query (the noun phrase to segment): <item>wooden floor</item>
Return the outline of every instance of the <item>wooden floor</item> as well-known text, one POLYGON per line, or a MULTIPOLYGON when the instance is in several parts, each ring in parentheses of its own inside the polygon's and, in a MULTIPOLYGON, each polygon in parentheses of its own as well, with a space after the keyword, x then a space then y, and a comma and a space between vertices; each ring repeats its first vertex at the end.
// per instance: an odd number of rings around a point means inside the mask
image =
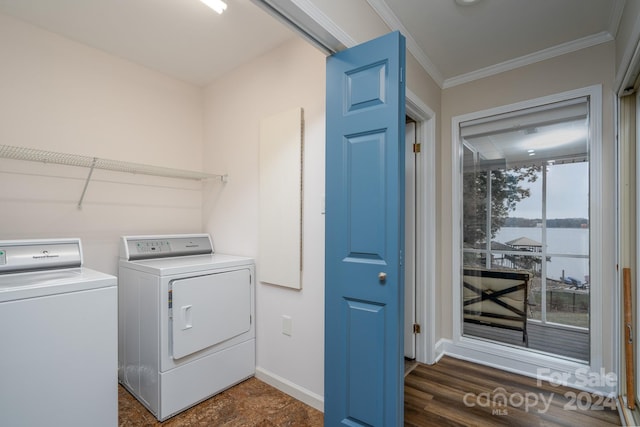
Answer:
POLYGON ((621 425, 614 400, 543 382, 538 386, 536 379, 521 376, 444 356, 436 365, 417 365, 405 378, 405 426, 547 426, 561 426, 600 427, 621 425))
MULTIPOLYGON (((589 334, 587 330, 572 329, 549 326, 544 326, 537 322, 528 322, 527 326, 529 347, 528 348, 584 361, 589 361, 589 353, 590 349, 589 334)), ((522 332, 488 326, 469 323, 464 323, 464 334, 470 336, 483 338, 518 346, 524 346, 522 339, 522 332)))
MULTIPOLYGON (((582 394, 578 391, 549 385, 545 383, 538 387, 536 380, 444 356, 436 365, 426 365, 408 362, 405 366, 412 370, 405 376, 405 426, 413 427, 480 426, 557 426, 602 427, 620 425, 617 410, 601 397, 582 394), (507 405, 501 405, 502 399, 506 399, 507 405), (571 399, 580 395, 581 400, 571 399), (591 406, 591 410, 579 409, 591 406)), ((255 378, 251 378, 162 423, 158 422, 140 403, 123 388, 119 386, 119 427, 158 426, 185 427, 190 426, 263 427, 323 427, 323 414, 255 378)))

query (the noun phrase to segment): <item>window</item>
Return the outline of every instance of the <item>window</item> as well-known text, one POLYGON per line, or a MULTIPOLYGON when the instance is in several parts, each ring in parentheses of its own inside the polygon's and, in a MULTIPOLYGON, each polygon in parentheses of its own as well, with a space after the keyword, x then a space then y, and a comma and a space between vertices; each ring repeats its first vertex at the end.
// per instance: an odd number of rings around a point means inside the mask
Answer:
POLYGON ((460 122, 457 130, 462 144, 460 189, 462 196, 460 297, 463 335, 584 361, 590 361, 590 216, 589 97, 582 96, 460 122))

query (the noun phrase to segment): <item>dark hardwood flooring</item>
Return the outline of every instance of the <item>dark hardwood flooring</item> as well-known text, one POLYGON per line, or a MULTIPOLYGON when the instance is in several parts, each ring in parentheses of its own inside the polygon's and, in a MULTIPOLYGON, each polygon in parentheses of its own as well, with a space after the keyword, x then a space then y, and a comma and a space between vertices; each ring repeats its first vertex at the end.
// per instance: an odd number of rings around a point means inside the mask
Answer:
POLYGON ((255 378, 251 378, 207 400, 161 423, 123 387, 119 385, 119 427, 157 426, 188 427, 196 426, 209 427, 284 427, 323 426, 323 413, 307 405, 255 378))
POLYGON ((539 386, 536 379, 522 376, 444 356, 436 365, 417 365, 405 378, 405 426, 536 426, 599 427, 621 425, 619 416, 614 400, 543 382, 539 386))
MULTIPOLYGON (((621 425, 616 407, 601 397, 591 395, 567 388, 551 386, 547 383, 536 385, 536 380, 444 356, 436 365, 426 365, 409 362, 406 368, 411 369, 405 377, 405 426, 413 427, 478 426, 558 426, 601 427, 621 425), (500 397, 506 398, 507 404, 501 405, 500 397)), ((323 427, 323 414, 255 378, 251 378, 160 424, 146 409, 121 386, 119 392, 119 426, 226 426, 247 427, 251 426, 270 427, 280 426, 303 427, 323 427)))

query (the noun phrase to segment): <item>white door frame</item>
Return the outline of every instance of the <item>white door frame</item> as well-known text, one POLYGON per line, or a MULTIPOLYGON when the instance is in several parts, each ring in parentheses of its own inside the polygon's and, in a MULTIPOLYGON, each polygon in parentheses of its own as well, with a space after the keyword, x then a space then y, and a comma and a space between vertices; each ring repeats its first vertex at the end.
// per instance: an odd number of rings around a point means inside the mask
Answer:
POLYGON ((416 321, 416 279, 415 275, 416 263, 416 251, 417 235, 415 226, 417 217, 416 198, 416 186, 417 182, 416 169, 416 164, 418 153, 415 149, 417 141, 416 131, 418 126, 417 122, 406 120, 405 125, 405 246, 405 252, 403 258, 404 270, 404 358, 415 359, 416 335, 414 328, 416 321))
POLYGON ((421 152, 417 159, 416 166, 416 303, 416 321, 421 327, 421 333, 416 336, 416 361, 423 363, 431 364, 437 362, 436 345, 436 297, 435 293, 436 273, 436 207, 435 167, 436 149, 436 134, 435 130, 436 114, 412 92, 406 89, 406 114, 416 121, 416 132, 417 142, 421 144, 421 152))

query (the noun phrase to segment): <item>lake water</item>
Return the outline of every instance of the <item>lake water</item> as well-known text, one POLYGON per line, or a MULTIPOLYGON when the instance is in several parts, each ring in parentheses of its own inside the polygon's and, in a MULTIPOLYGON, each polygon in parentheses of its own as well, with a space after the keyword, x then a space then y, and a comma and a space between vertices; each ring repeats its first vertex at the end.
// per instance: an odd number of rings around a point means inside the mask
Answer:
MULTIPOLYGON (((564 269, 564 277, 569 276, 585 282, 589 274, 589 263, 587 258, 577 258, 553 256, 553 254, 574 255, 588 255, 589 251, 589 230, 576 228, 547 228, 547 253, 551 254, 551 258, 547 265, 547 277, 554 279, 559 279, 562 275, 564 269)), ((494 240, 498 242, 503 243, 522 237, 526 237, 534 240, 538 242, 542 242, 542 228, 516 227, 504 227, 498 231, 494 240)))

